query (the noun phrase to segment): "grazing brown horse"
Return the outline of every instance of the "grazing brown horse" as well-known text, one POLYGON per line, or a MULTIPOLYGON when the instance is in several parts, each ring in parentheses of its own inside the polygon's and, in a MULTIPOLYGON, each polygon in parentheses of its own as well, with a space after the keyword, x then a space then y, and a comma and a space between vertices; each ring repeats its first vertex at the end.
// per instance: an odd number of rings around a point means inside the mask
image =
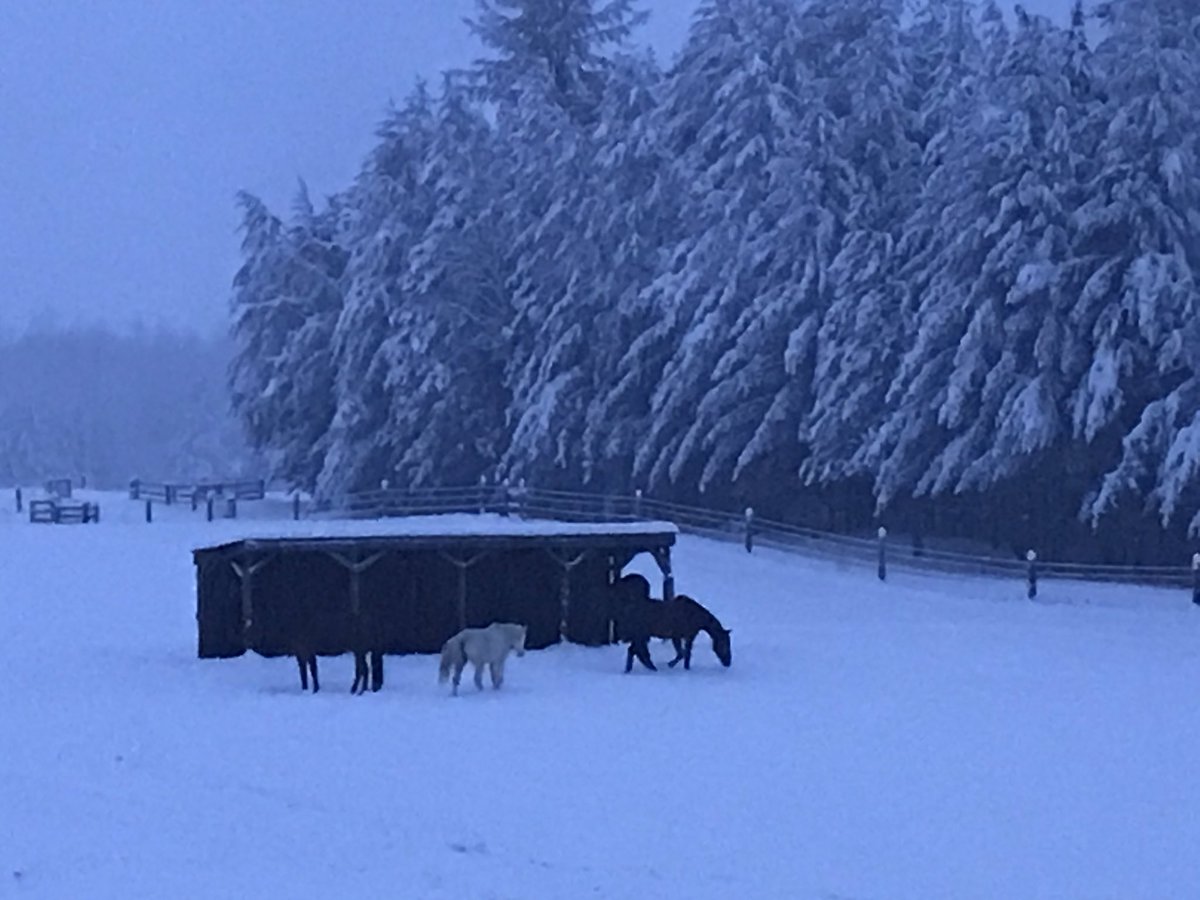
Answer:
POLYGON ((694 641, 701 630, 709 634, 714 652, 724 667, 730 667, 732 660, 730 630, 723 627, 715 615, 690 596, 679 594, 669 601, 654 600, 650 596, 649 582, 642 575, 630 574, 619 579, 614 585, 613 617, 617 639, 628 643, 625 672, 630 672, 635 657, 649 670, 657 671, 649 652, 649 640, 653 637, 671 639, 677 655, 667 664, 672 667, 682 660, 685 669, 689 669, 694 641))

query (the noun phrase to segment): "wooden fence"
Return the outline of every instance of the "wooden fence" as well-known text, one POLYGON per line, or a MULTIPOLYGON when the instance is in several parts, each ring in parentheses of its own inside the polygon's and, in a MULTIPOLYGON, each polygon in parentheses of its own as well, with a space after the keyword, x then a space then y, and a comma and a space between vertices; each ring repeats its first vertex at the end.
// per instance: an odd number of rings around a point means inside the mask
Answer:
POLYGON ((129 493, 130 499, 151 501, 171 505, 180 502, 190 503, 193 509, 210 497, 240 500, 262 500, 265 496, 265 479, 246 480, 180 482, 155 482, 135 479, 130 482, 129 493))
POLYGON ((98 503, 65 501, 60 499, 38 499, 29 501, 29 517, 32 524, 79 524, 98 523, 100 519, 100 507, 98 503))
POLYGON ((914 545, 893 538, 883 525, 871 536, 857 536, 827 532, 757 516, 752 509, 720 510, 658 500, 639 492, 621 495, 543 489, 517 484, 483 482, 469 486, 398 488, 387 486, 318 503, 315 508, 328 514, 358 517, 379 517, 455 513, 488 513, 569 521, 629 521, 643 519, 663 519, 673 522, 685 533, 738 543, 749 553, 760 547, 793 552, 873 569, 884 581, 892 569, 967 575, 987 575, 1023 581, 1028 597, 1036 597, 1040 580, 1058 578, 1192 589, 1194 600, 1200 604, 1200 553, 1176 566, 1147 566, 1082 564, 1040 559, 1037 548, 1029 547, 1022 557, 964 553, 914 545))

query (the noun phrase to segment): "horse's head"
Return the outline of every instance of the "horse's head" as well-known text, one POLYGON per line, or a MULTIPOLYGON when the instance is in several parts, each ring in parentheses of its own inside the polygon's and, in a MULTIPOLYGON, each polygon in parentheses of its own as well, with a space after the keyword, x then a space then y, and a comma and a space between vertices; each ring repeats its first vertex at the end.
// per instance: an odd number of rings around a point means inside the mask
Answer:
POLYGON ((729 667, 732 661, 731 640, 731 629, 717 628, 711 632, 713 650, 724 667, 729 667))

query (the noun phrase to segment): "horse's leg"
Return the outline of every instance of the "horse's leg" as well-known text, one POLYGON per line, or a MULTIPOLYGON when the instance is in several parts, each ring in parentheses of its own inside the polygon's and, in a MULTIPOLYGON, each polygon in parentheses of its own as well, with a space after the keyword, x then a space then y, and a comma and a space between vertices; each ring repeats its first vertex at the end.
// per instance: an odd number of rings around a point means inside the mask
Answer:
POLYGON ((465 660, 461 660, 455 663, 452 684, 452 694, 457 697, 462 674, 466 664, 465 660))
POLYGON ((351 694, 358 694, 365 690, 366 682, 366 657, 362 652, 355 650, 353 654, 354 658, 355 672, 351 690, 351 694))
POLYGON ((627 657, 624 671, 627 673, 631 672, 632 667, 635 656, 635 651, 633 642, 630 642, 627 649, 627 657))
POLYGON ((308 689, 308 681, 306 665, 306 660, 304 656, 297 654, 295 658, 298 666, 302 690, 306 692, 308 689))
POLYGON ((474 664, 474 683, 478 690, 483 690, 483 669, 484 665, 481 661, 474 664))
POLYGON ((690 664, 694 642, 696 638, 695 633, 686 639, 684 643, 684 664, 685 670, 690 670, 690 664))
POLYGON ((631 646, 635 646, 635 654, 640 662, 648 669, 652 671, 658 671, 650 655, 648 645, 649 637, 642 637, 631 646))
POLYGON ((673 637, 671 640, 675 650, 676 654, 675 658, 671 660, 668 664, 669 667, 673 667, 684 658, 683 642, 677 637, 673 637))
POLYGON ((318 669, 317 662, 317 658, 315 654, 310 654, 308 657, 308 662, 311 674, 313 688, 312 689, 314 694, 319 691, 318 669))
POLYGON ((489 665, 491 680, 494 689, 499 689, 503 681, 503 662, 491 662, 489 665))
POLYGON ((384 655, 382 651, 378 650, 371 651, 371 691, 376 692, 382 689, 384 681, 384 655))

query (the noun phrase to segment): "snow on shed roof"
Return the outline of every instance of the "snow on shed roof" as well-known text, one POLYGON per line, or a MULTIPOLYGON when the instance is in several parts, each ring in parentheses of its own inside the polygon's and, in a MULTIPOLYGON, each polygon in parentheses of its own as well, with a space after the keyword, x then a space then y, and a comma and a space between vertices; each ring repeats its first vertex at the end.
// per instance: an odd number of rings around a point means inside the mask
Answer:
POLYGON ((622 545, 647 540, 657 545, 672 545, 679 530, 673 523, 665 521, 598 522, 573 522, 505 517, 494 514, 447 514, 379 519, 317 519, 271 522, 269 532, 263 527, 267 523, 256 523, 242 538, 216 545, 197 549, 197 553, 242 545, 332 545, 340 543, 428 546, 441 541, 459 543, 516 544, 541 542, 599 544, 609 541, 622 545))

